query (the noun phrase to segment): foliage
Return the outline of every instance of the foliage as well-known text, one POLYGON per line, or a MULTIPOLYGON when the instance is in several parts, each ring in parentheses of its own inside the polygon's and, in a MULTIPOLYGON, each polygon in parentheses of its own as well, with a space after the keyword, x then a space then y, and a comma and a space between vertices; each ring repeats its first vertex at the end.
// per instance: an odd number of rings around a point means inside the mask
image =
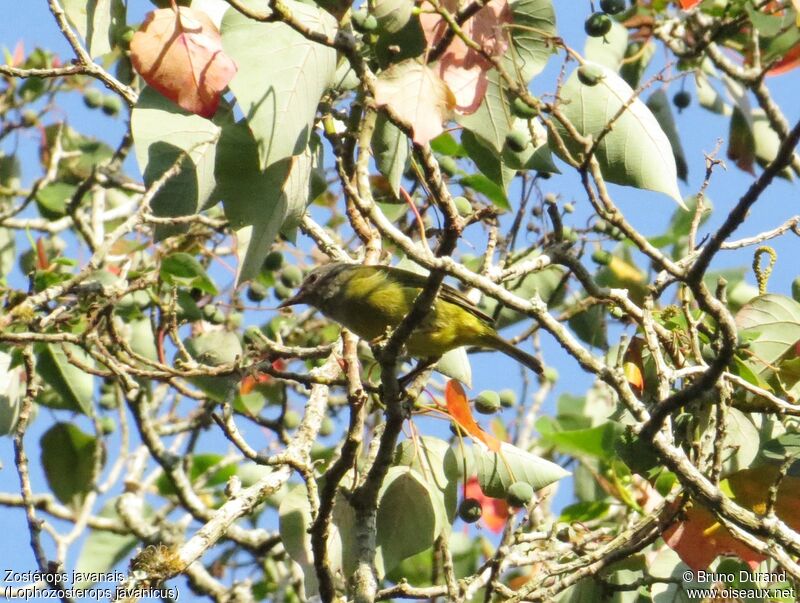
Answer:
POLYGON ((689 600, 697 571, 717 570, 721 588, 764 588, 768 571, 785 572, 772 588, 799 584, 797 401, 800 397, 800 300, 769 287, 771 270, 787 261, 769 246, 799 234, 800 219, 768 215, 769 229, 733 239, 800 170, 800 124, 790 125, 765 76, 790 73, 800 62, 799 4, 743 0, 605 1, 570 7, 575 23, 557 23, 553 0, 380 0, 352 5, 332 0, 152 0, 49 0, 49 8, 75 57, 17 44, 0 67, 0 433, 12 442, 20 491, 3 493, 1 505, 24 509, 39 571, 75 562, 86 586, 113 568, 126 572, 125 586, 156 586, 184 575, 194 592, 214 600, 418 600, 653 601, 689 600), (278 311, 313 268, 328 261, 390 264, 424 275, 428 282, 404 320, 373 341, 361 341, 314 308, 278 311), (440 358, 409 359, 403 345, 424 320, 437 295, 495 323, 518 347, 533 347, 545 369, 485 390, 486 369, 505 371, 497 356, 457 347, 440 358), (750 178, 741 190, 718 156, 681 130, 683 111, 718 121, 729 159, 750 178), (105 133, 65 114, 61 104, 77 94, 105 133), (663 230, 646 233, 627 204, 631 191, 663 230), (731 268, 728 251, 753 261, 754 289, 747 268, 731 268), (580 31, 582 53, 566 41, 565 30, 580 31))

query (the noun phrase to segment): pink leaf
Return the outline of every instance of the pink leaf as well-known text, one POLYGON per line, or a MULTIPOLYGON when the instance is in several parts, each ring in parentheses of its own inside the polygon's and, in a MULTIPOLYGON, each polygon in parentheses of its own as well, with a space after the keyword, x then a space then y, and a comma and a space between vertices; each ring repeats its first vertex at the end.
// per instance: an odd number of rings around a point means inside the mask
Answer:
POLYGON ((223 52, 219 31, 207 15, 199 10, 182 7, 177 12, 169 8, 156 10, 148 14, 144 22, 133 38, 130 45, 132 65, 149 85, 187 111, 209 118, 216 112, 222 93, 237 71, 236 64, 223 52))
POLYGON ((411 125, 414 143, 424 145, 443 131, 443 124, 450 116, 455 103, 453 93, 436 73, 428 67, 411 59, 393 65, 378 77, 375 87, 375 100, 379 107, 389 107, 402 119, 411 125))
MULTIPOLYGON (((461 38, 455 36, 441 57, 438 67, 439 76, 449 86, 456 98, 456 111, 462 114, 471 114, 479 108, 484 98, 488 83, 486 72, 493 66, 482 53, 469 47, 461 38)), ((492 0, 463 24, 462 30, 467 37, 475 42, 490 56, 501 56, 508 50, 509 40, 505 26, 511 22, 511 10, 506 0, 492 0)), ((420 20, 429 48, 433 48, 441 41, 448 29, 448 25, 440 15, 434 12, 432 7, 423 3, 420 20)), ((445 0, 443 7, 454 15, 458 8, 458 0, 445 0)))

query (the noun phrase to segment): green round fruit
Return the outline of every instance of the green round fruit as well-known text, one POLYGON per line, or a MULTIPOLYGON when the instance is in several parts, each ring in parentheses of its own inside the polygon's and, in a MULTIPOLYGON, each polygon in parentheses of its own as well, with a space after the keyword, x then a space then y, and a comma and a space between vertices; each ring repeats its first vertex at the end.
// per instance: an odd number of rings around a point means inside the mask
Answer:
POLYGON ((673 100, 673 104, 680 110, 687 108, 691 103, 692 98, 690 92, 682 90, 674 95, 673 100))
POLYGON ((458 173, 458 167, 455 159, 451 157, 447 156, 439 156, 438 159, 440 170, 445 174, 449 176, 453 176, 458 173))
POLYGON ((791 288, 792 296, 796 301, 800 301, 800 277, 797 277, 792 283, 791 288))
POLYGON ((89 88, 84 91, 83 98, 84 104, 89 108, 94 109, 98 108, 102 105, 103 101, 103 95, 98 89, 94 88, 89 88))
POLYGON ((296 265, 286 265, 281 271, 279 276, 281 283, 287 287, 292 288, 298 287, 302 283, 303 277, 302 270, 296 265))
POLYGON ((300 425, 301 419, 300 414, 293 410, 287 410, 283 417, 283 426, 288 430, 294 430, 300 425))
POLYGON ((287 287, 281 283, 275 284, 274 293, 276 298, 281 301, 288 299, 292 296, 292 289, 289 287, 287 287))
POLYGON ((218 310, 217 306, 213 304, 206 304, 202 309, 202 315, 204 319, 210 322, 214 319, 218 310))
POLYGON ((99 421, 99 425, 100 431, 103 435, 107 435, 113 433, 116 429, 116 424, 114 420, 110 417, 101 417, 99 421))
POLYGON ((127 27, 120 33, 119 38, 120 44, 127 48, 130 44, 137 30, 131 27, 127 27))
POLYGON ((101 109, 103 113, 109 116, 116 116, 120 111, 122 107, 122 103, 118 97, 114 95, 106 95, 103 97, 101 109))
POLYGON ((255 326, 250 326, 243 332, 243 339, 245 343, 251 345, 258 342, 262 341, 264 337, 262 332, 260 328, 255 326))
POLYGON ((591 87, 597 85, 604 77, 604 73, 601 67, 597 65, 587 63, 579 67, 577 71, 577 76, 580 82, 585 85, 591 87))
POLYGON ((511 110, 512 114, 521 119, 528 119, 538 116, 538 111, 526 103, 521 98, 517 97, 511 102, 511 110))
POLYGON ((514 482, 509 488, 506 499, 509 504, 514 507, 526 507, 531 501, 533 499, 534 493, 532 486, 525 482, 514 482))
POLYGON ((283 264, 283 254, 278 251, 273 251, 268 254, 264 261, 262 266, 264 270, 269 271, 274 271, 280 269, 283 264))
POLYGON ((600 0, 600 7, 603 12, 610 14, 617 14, 622 12, 625 10, 626 6, 625 0, 600 0))
POLYGON ((116 396, 113 392, 108 392, 102 393, 99 399, 99 405, 103 408, 107 410, 112 410, 116 409, 118 405, 116 396))
POLYGON ((35 126, 38 122, 38 116, 36 112, 32 110, 27 110, 22 113, 22 124, 26 127, 31 127, 35 126))
POLYGON ((334 429, 334 424, 333 420, 329 417, 324 417, 321 423, 319 431, 319 435, 323 437, 329 436, 333 433, 334 429))
POLYGON ((378 27, 378 22, 375 16, 370 14, 365 10, 359 10, 353 12, 351 16, 352 23, 356 29, 365 32, 374 32, 378 27))
POLYGON ((551 367, 546 367, 543 373, 543 378, 547 381, 551 383, 557 382, 559 378, 559 374, 556 369, 551 367))
POLYGON ((511 389, 504 389, 499 392, 499 398, 501 406, 505 408, 510 408, 516 406, 517 402, 517 396, 515 391, 511 389))
POLYGON ((512 151, 516 153, 520 153, 524 151, 530 143, 529 137, 525 135, 525 133, 517 131, 512 131, 505 137, 505 145, 512 151))
POLYGON ((611 260, 612 255, 608 251, 602 250, 597 250, 591 255, 591 259, 599 265, 608 265, 611 260))
POLYGON ((268 293, 267 287, 258 281, 254 281, 249 286, 246 293, 248 300, 252 301, 257 303, 263 301, 267 297, 268 293))
POLYGON ((609 224, 603 220, 598 220, 593 224, 592 229, 595 232, 600 234, 605 233, 609 230, 609 224))
POLYGON ((586 33, 591 37, 602 37, 609 33, 612 26, 612 21, 608 14, 601 12, 595 12, 585 21, 584 28, 586 33))
POLYGON ((610 308, 609 312, 612 317, 617 319, 621 319, 624 318, 625 314, 624 310, 618 306, 615 305, 610 308))
POLYGON ((481 518, 482 512, 481 504, 477 499, 469 498, 465 498, 460 502, 458 509, 458 517, 467 523, 475 523, 481 518))
POLYGON ((500 398, 497 392, 490 390, 484 390, 478 394, 474 402, 476 411, 482 414, 493 414, 500 410, 501 406, 500 398))
POLYGON ((472 207, 469 201, 466 197, 462 196, 458 196, 453 198, 454 205, 460 216, 464 217, 472 214, 472 207))
POLYGON ((466 433, 457 423, 453 422, 449 423, 449 428, 452 434, 456 436, 460 436, 462 437, 466 435, 466 433))
POLYGON ((564 212, 570 214, 574 212, 574 205, 571 203, 565 203, 563 207, 564 212))

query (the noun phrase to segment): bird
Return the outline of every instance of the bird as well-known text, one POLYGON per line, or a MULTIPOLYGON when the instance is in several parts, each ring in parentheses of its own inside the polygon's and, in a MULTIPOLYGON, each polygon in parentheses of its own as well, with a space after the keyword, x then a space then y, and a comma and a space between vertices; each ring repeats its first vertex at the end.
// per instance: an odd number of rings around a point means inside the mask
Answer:
MULTIPOLYGON (((322 314, 345 327, 363 339, 373 341, 385 335, 388 329, 395 329, 411 311, 415 301, 427 283, 427 276, 399 268, 381 265, 364 265, 339 262, 333 262, 313 269, 305 278, 296 294, 280 304, 280 308, 303 304, 317 308, 322 314)), ((500 351, 538 374, 544 372, 541 362, 530 354, 518 348, 500 336, 494 328, 492 318, 480 310, 461 293, 444 283, 433 306, 422 321, 413 330, 406 342, 406 350, 410 356, 422 359, 436 358, 453 349, 464 346, 475 346, 500 351)))

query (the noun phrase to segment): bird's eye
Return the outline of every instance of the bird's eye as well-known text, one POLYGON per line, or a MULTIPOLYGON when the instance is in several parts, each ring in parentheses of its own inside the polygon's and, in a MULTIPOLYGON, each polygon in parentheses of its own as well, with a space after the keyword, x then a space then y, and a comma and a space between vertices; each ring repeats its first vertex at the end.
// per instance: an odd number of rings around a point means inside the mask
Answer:
POLYGON ((318 280, 319 276, 320 275, 315 274, 311 274, 307 279, 307 284, 312 284, 316 282, 318 280))

